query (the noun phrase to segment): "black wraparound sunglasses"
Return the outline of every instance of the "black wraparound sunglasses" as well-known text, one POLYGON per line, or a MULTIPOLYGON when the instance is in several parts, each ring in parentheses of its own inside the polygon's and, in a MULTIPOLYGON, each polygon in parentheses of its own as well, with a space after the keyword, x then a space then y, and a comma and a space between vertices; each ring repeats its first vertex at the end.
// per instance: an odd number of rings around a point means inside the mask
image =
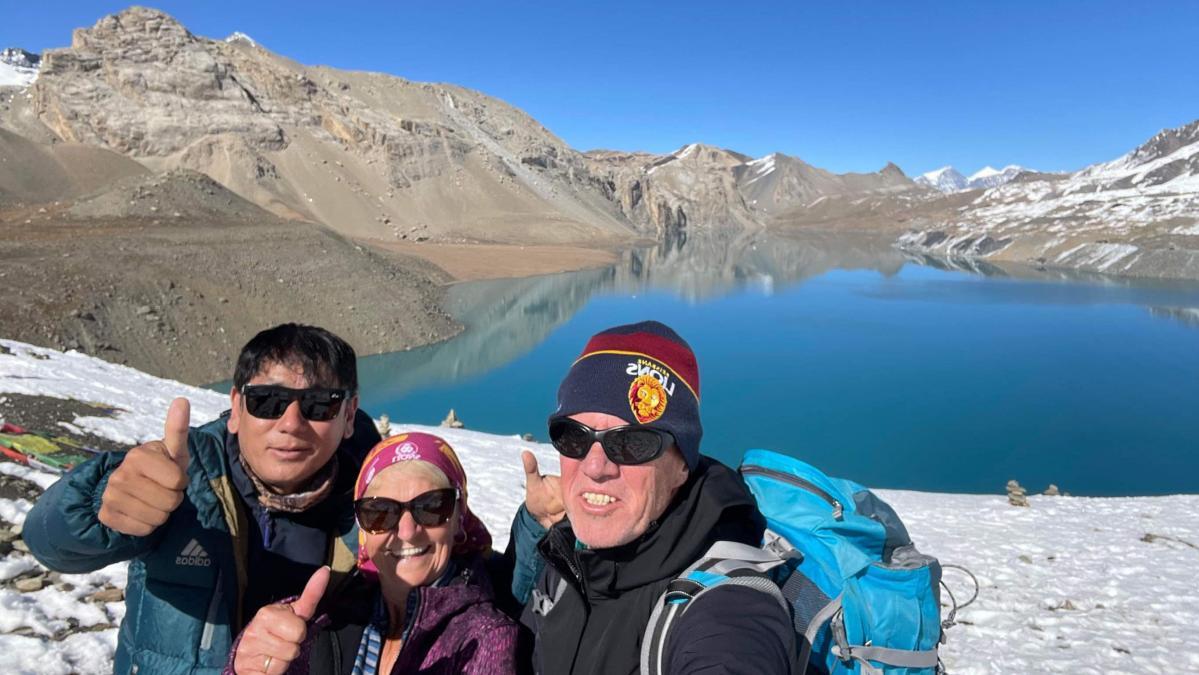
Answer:
POLYGON ((592 444, 599 442, 606 456, 614 463, 624 465, 635 465, 649 462, 660 456, 675 440, 668 431, 637 425, 618 426, 599 431, 568 417, 558 417, 549 422, 549 436, 552 444, 563 456, 574 459, 580 459, 586 456, 592 444))
POLYGON ((457 488, 450 487, 425 492, 408 501, 401 501, 384 497, 366 497, 354 501, 355 514, 360 527, 365 531, 376 534, 390 531, 398 525, 405 511, 411 512, 415 522, 424 527, 432 527, 442 525, 452 517, 459 495, 457 488))
POLYGON ((292 401, 299 401, 301 415, 306 419, 312 421, 327 421, 336 417, 341 410, 343 403, 350 397, 350 391, 346 389, 315 387, 302 389, 294 389, 278 385, 243 385, 241 391, 248 413, 255 417, 265 419, 278 419, 282 416, 292 401))

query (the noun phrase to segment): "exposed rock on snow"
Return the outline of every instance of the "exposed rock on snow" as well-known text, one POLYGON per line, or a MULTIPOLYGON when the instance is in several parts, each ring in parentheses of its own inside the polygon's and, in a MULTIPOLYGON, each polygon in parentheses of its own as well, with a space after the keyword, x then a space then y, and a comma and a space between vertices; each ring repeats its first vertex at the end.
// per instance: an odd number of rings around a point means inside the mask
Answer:
POLYGON ((449 428, 460 429, 464 427, 464 423, 458 418, 453 408, 451 408, 445 418, 440 422, 440 427, 449 428))
POLYGON ((1009 504, 1013 506, 1024 507, 1028 507, 1029 503, 1026 489, 1021 486, 1015 479, 1007 481, 1006 492, 1009 504))
MULTIPOLYGON (((1033 508, 1012 509, 1003 496, 940 494, 885 490, 879 494, 898 510, 922 550, 972 570, 982 586, 977 602, 960 612, 940 652, 949 673, 1069 672, 1187 672, 1199 670, 1199 589, 1194 582, 1199 538, 1199 495, 1142 498, 1027 497, 1033 508)), ((26 593, 0 582, 0 644, 8 671, 32 673, 110 673, 117 629, 124 612, 120 591, 126 585, 125 565, 117 564, 87 575, 49 575, 27 554, 15 550, 0 558, 0 580, 43 577, 44 588, 26 593)), ((194 424, 209 420, 227 403, 225 397, 76 354, 65 354, 0 339, 0 393, 35 391, 40 395, 75 397, 119 411, 102 425, 82 417, 72 422, 126 443, 155 437, 161 430, 163 412, 174 395, 191 397, 194 424)), ((551 446, 464 430, 393 424, 393 430, 419 430, 444 436, 458 451, 471 481, 472 505, 502 548, 506 544, 509 522, 524 494, 520 450, 531 448, 548 471, 557 465, 551 446)), ((19 527, 32 504, 27 497, 0 498, 0 518, 19 527)), ((0 472, 46 488, 56 477, 8 462, 0 462, 0 472)), ((946 569, 945 580, 960 602, 969 596, 970 584, 957 570, 946 569)))

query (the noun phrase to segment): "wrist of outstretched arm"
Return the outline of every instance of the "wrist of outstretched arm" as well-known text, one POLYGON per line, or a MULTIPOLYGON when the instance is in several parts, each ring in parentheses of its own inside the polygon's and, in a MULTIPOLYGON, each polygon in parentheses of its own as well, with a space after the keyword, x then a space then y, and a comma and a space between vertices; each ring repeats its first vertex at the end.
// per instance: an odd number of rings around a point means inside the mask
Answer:
POLYGON ((516 520, 517 527, 524 534, 532 538, 534 541, 539 540, 545 535, 549 528, 545 525, 528 509, 527 504, 522 504, 518 510, 516 520))

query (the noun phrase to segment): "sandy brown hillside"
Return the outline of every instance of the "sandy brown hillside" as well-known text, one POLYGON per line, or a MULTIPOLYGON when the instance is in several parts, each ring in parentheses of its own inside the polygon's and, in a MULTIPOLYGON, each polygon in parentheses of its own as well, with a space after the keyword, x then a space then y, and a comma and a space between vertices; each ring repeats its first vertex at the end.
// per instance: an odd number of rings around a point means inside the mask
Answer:
POLYGON ((441 274, 419 260, 382 253, 355 244, 319 225, 281 219, 242 199, 203 174, 185 170, 131 176, 77 200, 42 206, 0 208, 0 321, 4 336, 33 343, 77 350, 195 384, 229 378, 238 348, 263 327, 289 321, 324 325, 345 338, 362 354, 399 350, 448 337, 459 328, 439 307, 441 274))
POLYGON ((109 150, 71 143, 48 145, 38 144, 0 127, 0 203, 38 203, 70 198, 93 191, 115 180, 147 174, 148 170, 137 162, 109 150))
POLYGON ((371 239, 414 239, 516 242, 612 242, 632 238, 631 227, 580 156, 522 112, 494 99, 454 86, 414 83, 395 77, 303 66, 243 41, 222 42, 193 35, 171 17, 155 10, 135 7, 102 19, 92 28, 75 30, 70 48, 47 51, 28 104, 14 103, 9 128, 28 131, 31 117, 61 140, 110 149, 156 170, 187 168, 206 173, 237 193, 283 217, 310 219, 349 236, 371 239))

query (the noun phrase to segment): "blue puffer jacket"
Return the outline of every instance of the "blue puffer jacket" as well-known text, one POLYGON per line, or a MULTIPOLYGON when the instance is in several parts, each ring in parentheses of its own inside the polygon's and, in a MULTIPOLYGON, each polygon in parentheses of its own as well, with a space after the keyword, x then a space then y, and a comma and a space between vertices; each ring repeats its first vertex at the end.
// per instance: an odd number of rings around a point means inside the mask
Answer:
MULTIPOLYGON (((189 430, 189 482, 184 501, 164 525, 146 538, 121 534, 100 523, 97 516, 108 478, 124 458, 124 452, 105 453, 79 466, 50 487, 29 512, 22 534, 33 555, 48 568, 66 573, 86 573, 120 561, 129 561, 125 617, 121 624, 114 666, 115 673, 219 673, 226 662, 233 640, 247 619, 242 606, 248 577, 249 524, 245 506, 232 481, 225 446, 227 430, 225 417, 189 430)), ((348 517, 330 540, 327 560, 334 572, 334 585, 344 579, 354 566, 358 539, 352 517, 348 517)), ((356 431, 370 418, 360 411, 355 434, 338 451, 360 456, 356 449, 372 439, 356 431)))

